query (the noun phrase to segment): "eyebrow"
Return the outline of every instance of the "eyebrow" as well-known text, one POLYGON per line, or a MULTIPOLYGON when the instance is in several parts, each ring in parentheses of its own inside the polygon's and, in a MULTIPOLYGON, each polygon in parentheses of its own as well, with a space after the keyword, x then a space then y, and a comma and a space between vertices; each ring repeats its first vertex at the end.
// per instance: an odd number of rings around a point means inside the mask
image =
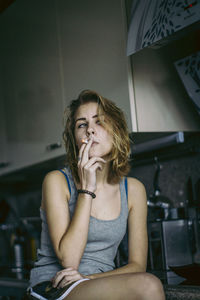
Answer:
MULTIPOLYGON (((79 118, 75 120, 75 124, 77 121, 83 120, 86 120, 86 118, 82 117, 83 118, 79 118)), ((92 117, 93 118, 97 118, 99 116, 97 114, 92 117)))

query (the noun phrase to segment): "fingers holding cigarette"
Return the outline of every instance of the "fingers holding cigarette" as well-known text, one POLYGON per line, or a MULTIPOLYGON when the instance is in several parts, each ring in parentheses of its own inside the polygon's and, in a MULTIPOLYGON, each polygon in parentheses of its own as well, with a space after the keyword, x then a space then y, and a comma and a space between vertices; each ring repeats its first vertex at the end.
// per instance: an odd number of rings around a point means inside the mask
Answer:
POLYGON ((85 139, 81 139, 82 144, 79 151, 78 162, 82 161, 82 162, 86 163, 88 161, 89 157, 89 150, 92 144, 93 138, 83 138, 85 139))
POLYGON ((82 139, 81 142, 85 144, 88 144, 89 143, 89 139, 85 138, 86 139, 82 139))

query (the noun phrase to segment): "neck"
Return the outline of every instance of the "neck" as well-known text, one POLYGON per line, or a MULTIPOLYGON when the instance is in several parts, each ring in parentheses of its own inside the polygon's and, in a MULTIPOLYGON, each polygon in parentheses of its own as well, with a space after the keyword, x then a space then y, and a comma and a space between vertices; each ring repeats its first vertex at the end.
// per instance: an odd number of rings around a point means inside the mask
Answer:
POLYGON ((96 174, 97 186, 99 186, 107 184, 107 182, 109 170, 110 165, 109 162, 105 164, 102 164, 102 170, 97 170, 96 174))

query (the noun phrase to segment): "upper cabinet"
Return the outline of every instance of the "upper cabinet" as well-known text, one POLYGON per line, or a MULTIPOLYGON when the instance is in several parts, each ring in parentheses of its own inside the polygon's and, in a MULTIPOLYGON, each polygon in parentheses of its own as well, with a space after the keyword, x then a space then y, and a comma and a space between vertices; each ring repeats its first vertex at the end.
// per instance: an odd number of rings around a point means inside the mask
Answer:
POLYGON ((144 1, 126 0, 129 24, 127 51, 130 58, 133 75, 134 97, 136 110, 137 128, 139 132, 160 131, 200 131, 200 70, 199 66, 200 36, 200 1, 152 1, 144 1))
MULTIPOLYGON (((197 110, 193 107, 190 99, 176 68, 175 62, 195 51, 199 51, 199 30, 196 36, 191 34, 184 42, 175 42, 155 50, 147 47, 127 57, 127 35, 126 12, 130 13, 132 0, 103 0, 99 1, 89 0, 80 1, 52 0, 23 0, 14 2, 0 14, 0 136, 1 141, 0 158, 0 175, 62 155, 66 152, 62 144, 63 121, 63 113, 70 100, 76 98, 83 89, 91 89, 114 101, 125 113, 130 131, 173 131, 200 130, 200 120, 197 110)), ((138 32, 143 34, 146 24, 142 18, 138 32)), ((139 7, 143 3, 148 6, 149 1, 133 1, 139 7)), ((153 27, 158 25, 160 19, 151 24, 153 27)), ((145 9, 145 17, 149 10, 145 9)), ((140 42, 141 47, 147 46, 140 42)), ((195 1, 197 7, 200 1, 195 1)), ((153 5, 154 13, 157 8, 153 5)), ((165 32, 169 30, 167 26, 165 32)))
POLYGON ((128 63, 126 55, 126 42, 125 17, 120 0, 105 0, 99 1, 87 0, 83 1, 49 0, 23 0, 15 2, 0 15, 0 93, 2 124, 0 135, 1 141, 4 145, 0 153, 0 175, 64 154, 65 150, 61 146, 63 127, 63 114, 65 106, 84 89, 91 89, 116 102, 125 112, 130 131, 132 130, 131 112, 129 98, 128 69, 128 63))
POLYGON ((131 17, 128 35, 127 54, 130 55, 146 47, 153 46, 154 48, 162 46, 166 44, 171 40, 177 39, 184 34, 186 34, 182 31, 186 28, 189 33, 195 28, 199 27, 200 21, 200 0, 195 1, 191 0, 187 1, 183 0, 179 0, 171 1, 166 0, 148 1, 150 0, 137 1, 133 0, 131 10, 131 17))
POLYGON ((4 117, 1 129, 1 137, 5 146, 4 151, 0 158, 0 173, 2 174, 43 161, 64 153, 64 147, 61 147, 62 135, 63 128, 62 121, 64 102, 62 94, 60 67, 60 57, 57 34, 56 14, 55 10, 54 1, 48 1, 48 7, 46 1, 26 1, 16 2, 7 9, 0 17, 0 35, 1 39, 0 50, 0 79, 1 113, 4 117))
MULTIPOLYGON (((78 1, 71 1, 61 0, 56 2, 58 21, 60 47, 62 55, 63 86, 66 102, 77 97, 78 93, 85 89, 91 89, 114 101, 118 106, 122 108, 126 115, 130 131, 132 130, 132 126, 129 96, 128 75, 128 61, 126 55, 126 25, 124 12, 121 0, 106 0, 96 1, 92 0, 78 1)), ((136 119, 133 114, 132 119, 136 119)))

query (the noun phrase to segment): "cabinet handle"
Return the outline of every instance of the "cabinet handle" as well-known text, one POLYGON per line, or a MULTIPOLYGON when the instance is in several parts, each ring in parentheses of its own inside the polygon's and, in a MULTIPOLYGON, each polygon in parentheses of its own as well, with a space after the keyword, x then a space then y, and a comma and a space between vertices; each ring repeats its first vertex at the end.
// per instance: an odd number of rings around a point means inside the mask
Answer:
POLYGON ((10 162, 0 162, 0 169, 3 168, 1 169, 8 167, 10 164, 10 162))
POLYGON ((56 142, 58 143, 53 143, 46 146, 47 151, 53 151, 54 150, 62 147, 62 143, 60 142, 56 142))

